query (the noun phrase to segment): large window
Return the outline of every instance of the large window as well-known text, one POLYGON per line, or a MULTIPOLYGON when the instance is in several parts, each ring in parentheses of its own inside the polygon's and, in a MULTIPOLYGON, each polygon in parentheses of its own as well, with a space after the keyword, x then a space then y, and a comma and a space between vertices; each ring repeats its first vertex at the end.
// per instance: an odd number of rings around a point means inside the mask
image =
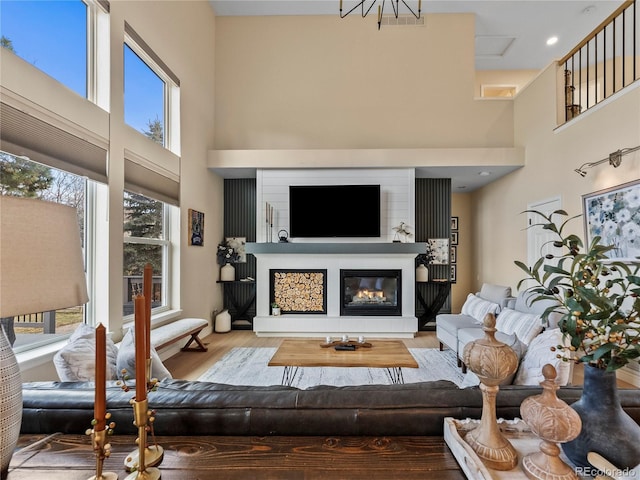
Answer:
POLYGON ((153 312, 157 312, 168 308, 167 302, 168 278, 167 272, 169 261, 170 245, 168 231, 169 226, 168 217, 169 206, 161 202, 140 194, 125 191, 124 198, 124 252, 123 275, 123 291, 124 295, 123 316, 133 315, 133 300, 136 295, 142 294, 143 274, 146 265, 150 264, 153 270, 152 295, 151 303, 153 312))
POLYGON ((165 132, 165 82, 125 43, 124 48, 124 88, 125 122, 157 143, 164 146, 165 132))
POLYGON ((52 1, 2 0, 0 23, 2 46, 11 50, 20 57, 54 78, 83 97, 87 98, 87 60, 88 6, 81 0, 52 1))
MULTIPOLYGON (((91 233, 86 231, 86 200, 87 182, 86 178, 43 165, 22 157, 17 157, 8 153, 0 151, 0 194, 7 195, 35 198, 67 205, 77 208, 82 244, 84 248, 91 233)), ((22 315, 4 320, 15 335, 14 350, 20 352, 68 336, 85 320, 85 307, 81 305, 52 312, 26 312, 22 315)))

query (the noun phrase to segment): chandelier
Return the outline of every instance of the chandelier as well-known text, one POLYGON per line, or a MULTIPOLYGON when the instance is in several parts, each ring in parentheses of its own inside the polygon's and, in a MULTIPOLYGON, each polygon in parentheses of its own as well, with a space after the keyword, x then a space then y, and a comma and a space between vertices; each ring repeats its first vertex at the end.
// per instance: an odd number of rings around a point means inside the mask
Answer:
MULTIPOLYGON (((367 0, 362 0, 355 5, 355 6, 345 13, 343 13, 343 0, 340 0, 340 18, 344 18, 360 7, 361 9, 361 14, 363 18, 367 16, 375 4, 378 3, 377 16, 378 30, 380 30, 382 20, 382 16, 384 12, 385 4, 387 0, 370 0, 370 5, 366 7, 367 0)), ((391 5, 395 18, 398 19, 400 6, 399 5, 400 1, 401 1, 408 10, 414 15, 416 19, 420 19, 421 15, 421 4, 422 0, 418 0, 417 13, 404 1, 406 0, 388 0, 391 5)))

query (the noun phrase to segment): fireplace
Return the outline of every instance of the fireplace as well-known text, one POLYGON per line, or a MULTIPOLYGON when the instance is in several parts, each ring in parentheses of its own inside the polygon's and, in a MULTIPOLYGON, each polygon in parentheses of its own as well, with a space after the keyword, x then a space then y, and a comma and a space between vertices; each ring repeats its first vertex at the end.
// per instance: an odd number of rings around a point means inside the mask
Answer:
POLYGON ((383 315, 402 316, 401 287, 401 270, 348 270, 340 269, 340 289, 341 295, 340 316, 379 316, 383 315))

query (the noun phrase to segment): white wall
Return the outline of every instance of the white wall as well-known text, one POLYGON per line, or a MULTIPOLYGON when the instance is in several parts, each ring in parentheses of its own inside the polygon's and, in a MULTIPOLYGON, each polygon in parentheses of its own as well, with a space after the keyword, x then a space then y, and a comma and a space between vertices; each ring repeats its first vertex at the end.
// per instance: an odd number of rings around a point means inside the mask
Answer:
MULTIPOLYGON (((395 232, 391 229, 403 222, 415 227, 415 169, 364 169, 280 169, 258 170, 256 178, 257 197, 257 242, 268 242, 266 235, 266 216, 265 202, 274 207, 273 242, 277 241, 277 234, 280 229, 289 230, 289 208, 288 189, 289 185, 328 185, 379 184, 381 188, 381 236, 376 238, 331 238, 321 239, 323 243, 336 242, 391 242, 395 232)), ((296 242, 319 241, 316 239, 307 239, 297 238, 291 240, 296 242)), ((411 237, 407 241, 413 242, 415 238, 411 237)), ((329 204, 325 208, 336 208, 329 204)))

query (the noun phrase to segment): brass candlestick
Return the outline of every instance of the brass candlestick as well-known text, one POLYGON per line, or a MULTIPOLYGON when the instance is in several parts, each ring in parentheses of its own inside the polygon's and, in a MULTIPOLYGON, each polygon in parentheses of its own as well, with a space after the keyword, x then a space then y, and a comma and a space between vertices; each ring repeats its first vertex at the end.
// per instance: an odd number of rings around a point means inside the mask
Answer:
POLYGON ((160 470, 154 467, 148 466, 145 459, 145 455, 148 449, 146 445, 147 443, 147 431, 149 418, 148 405, 148 399, 138 401, 132 400, 134 415, 134 422, 138 428, 138 436, 137 440, 138 446, 138 462, 131 468, 135 470, 125 478, 128 480, 159 480, 161 476, 160 470))
MULTIPOLYGON (((118 476, 117 473, 111 472, 103 472, 103 465, 105 458, 109 457, 111 452, 111 445, 106 440, 108 433, 112 431, 114 425, 112 423, 109 427, 97 432, 95 428, 88 430, 87 434, 91 435, 92 444, 96 457, 96 475, 89 478, 88 480, 117 480, 118 476)), ((107 419, 109 416, 107 413, 107 419)))
POLYGON ((539 383, 543 389, 542 394, 529 397, 522 402, 520 409, 522 418, 529 426, 534 434, 543 440, 540 444, 540 452, 532 453, 523 458, 523 468, 527 476, 532 479, 545 480, 577 480, 578 476, 571 467, 559 458, 560 450, 557 444, 573 440, 577 437, 581 429, 581 419, 575 410, 557 397, 556 392, 559 387, 555 381, 557 373, 555 368, 547 363, 542 370, 545 380, 539 383))
POLYGON ((503 471, 515 468, 518 462, 516 450, 498 428, 496 414, 496 398, 501 381, 514 373, 518 365, 518 359, 516 353, 507 345, 495 339, 495 315, 488 313, 484 319, 484 337, 469 343, 465 347, 463 354, 463 360, 470 370, 478 376, 481 382, 480 387, 483 399, 482 415, 480 425, 466 435, 465 440, 483 462, 490 468, 503 471))
MULTIPOLYGON (((154 439, 154 445, 145 445, 144 460, 147 467, 156 467, 162 462, 164 454, 163 448, 159 445, 156 444, 154 439)), ((124 459, 124 465, 127 472, 131 472, 136 469, 139 464, 140 466, 139 449, 135 449, 124 459)), ((151 378, 152 359, 150 358, 146 360, 146 377, 151 380, 148 384, 148 391, 155 389, 157 382, 156 380, 151 378)), ((152 435, 153 433, 153 425, 154 417, 150 415, 149 419, 152 435)))

